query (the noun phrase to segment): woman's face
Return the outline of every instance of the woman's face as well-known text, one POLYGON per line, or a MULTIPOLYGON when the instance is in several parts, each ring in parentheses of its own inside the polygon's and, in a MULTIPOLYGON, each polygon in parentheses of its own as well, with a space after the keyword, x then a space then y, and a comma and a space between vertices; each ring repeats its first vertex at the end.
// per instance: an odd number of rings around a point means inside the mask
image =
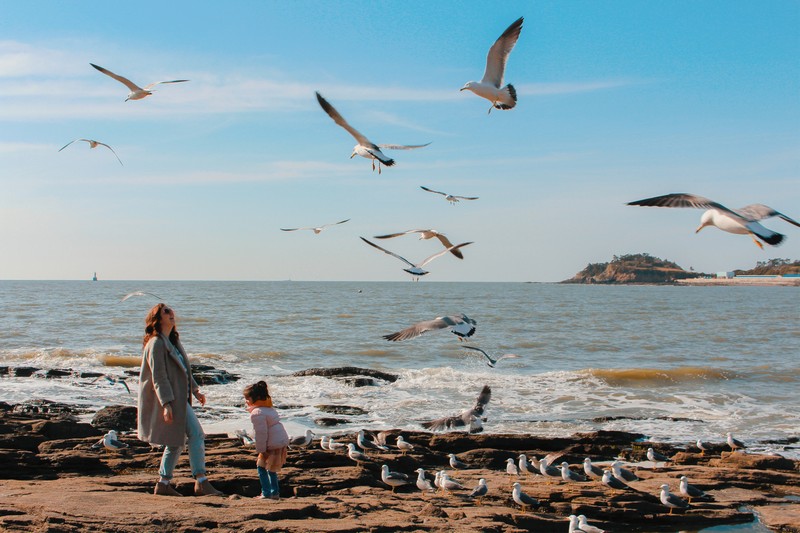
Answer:
POLYGON ((167 328, 170 332, 175 326, 175 313, 170 307, 164 306, 161 311, 161 324, 167 328))

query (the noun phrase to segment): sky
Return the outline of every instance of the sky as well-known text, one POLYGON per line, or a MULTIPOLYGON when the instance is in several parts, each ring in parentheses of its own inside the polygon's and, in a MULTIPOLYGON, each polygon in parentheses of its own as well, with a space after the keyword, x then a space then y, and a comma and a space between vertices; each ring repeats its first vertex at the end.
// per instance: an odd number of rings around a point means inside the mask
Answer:
MULTIPOLYGON (((800 221, 800 1, 678 1, 355 2, 71 2, 43 3, 0 1, 0 279, 85 279, 156 280, 346 280, 407 281, 403 262, 366 245, 359 238, 414 229, 437 228, 454 243, 469 242, 462 261, 448 255, 428 263, 423 281, 559 281, 571 277, 590 263, 610 261, 615 254, 647 253, 702 272, 730 271, 773 258, 800 259, 800 229, 774 217, 764 225, 788 236, 782 245, 761 250, 747 237, 707 228, 695 235, 702 210, 629 207, 626 202, 674 192, 699 194, 733 208, 760 202, 800 221), (488 48, 521 15, 526 21, 508 62, 504 81, 517 87, 518 107, 488 114, 489 102, 459 88, 482 77, 488 48), (348 122, 377 144, 432 144, 419 150, 387 151, 398 163, 379 174, 365 158, 348 159, 356 141, 325 114, 314 97, 318 90, 348 122), (98 64, 141 85, 163 80, 190 79, 188 83, 162 85, 147 99, 126 102, 127 88, 88 65, 98 64), (423 191, 419 186, 480 199, 451 205, 441 196, 423 191), (96 139, 113 147, 124 166, 107 150, 80 142, 58 149, 76 138, 96 139), (280 228, 316 226, 349 218, 317 235, 310 231, 282 232, 280 228)), ((441 250, 440 243, 409 236, 377 242, 415 263, 441 250)))

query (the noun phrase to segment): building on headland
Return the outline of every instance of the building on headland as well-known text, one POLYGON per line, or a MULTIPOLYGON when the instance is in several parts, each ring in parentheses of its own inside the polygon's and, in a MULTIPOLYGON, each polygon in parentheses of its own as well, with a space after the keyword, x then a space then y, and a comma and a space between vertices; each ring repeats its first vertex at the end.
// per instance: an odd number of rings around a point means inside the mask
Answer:
POLYGON ((732 271, 727 271, 729 272, 717 272, 716 274, 716 278, 719 279, 732 279, 735 275, 736 274, 732 271))

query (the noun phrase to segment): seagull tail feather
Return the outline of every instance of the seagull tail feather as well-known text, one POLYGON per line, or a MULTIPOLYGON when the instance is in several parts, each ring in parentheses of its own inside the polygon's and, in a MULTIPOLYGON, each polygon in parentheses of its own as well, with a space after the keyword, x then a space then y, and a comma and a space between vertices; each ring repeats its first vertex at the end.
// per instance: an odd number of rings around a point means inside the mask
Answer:
POLYGON ((498 109, 504 110, 508 110, 514 108, 517 102, 517 95, 516 90, 513 85, 507 84, 501 91, 504 97, 501 101, 495 102, 494 107, 498 109))

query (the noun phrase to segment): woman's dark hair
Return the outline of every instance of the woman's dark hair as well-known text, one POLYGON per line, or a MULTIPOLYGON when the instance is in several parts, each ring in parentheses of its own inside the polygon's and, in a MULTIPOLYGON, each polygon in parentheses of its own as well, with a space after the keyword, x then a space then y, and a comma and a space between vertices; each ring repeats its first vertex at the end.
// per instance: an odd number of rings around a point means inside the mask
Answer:
MULTIPOLYGON (((148 341, 159 334, 161 330, 162 313, 163 309, 167 307, 165 303, 160 303, 151 308, 145 319, 145 334, 143 340, 143 347, 147 345, 148 341)), ((178 341, 179 337, 177 328, 173 328, 169 335, 169 340, 174 344, 178 341)))
POLYGON ((254 384, 246 386, 243 392, 243 395, 252 402, 266 400, 269 396, 268 388, 266 382, 262 380, 254 384))

